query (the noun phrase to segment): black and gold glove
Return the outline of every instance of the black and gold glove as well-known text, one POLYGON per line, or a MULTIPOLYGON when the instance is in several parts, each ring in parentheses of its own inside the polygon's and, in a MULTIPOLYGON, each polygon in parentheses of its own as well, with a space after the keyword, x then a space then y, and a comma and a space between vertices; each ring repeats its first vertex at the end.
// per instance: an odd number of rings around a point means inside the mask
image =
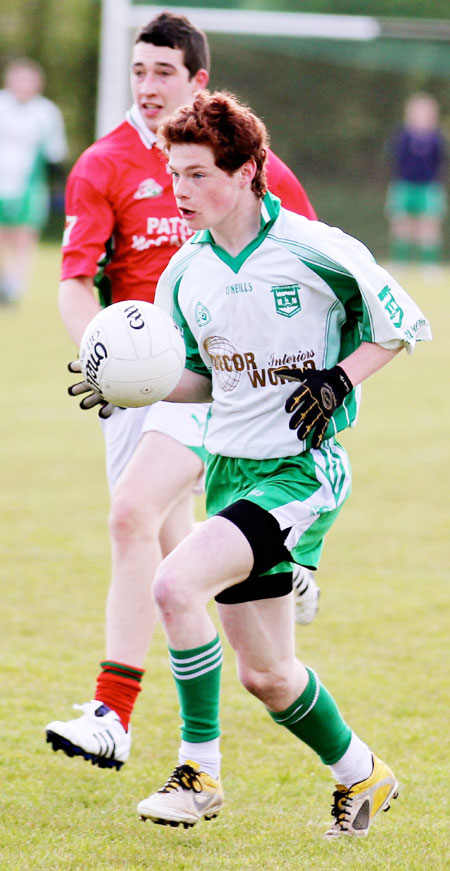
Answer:
POLYGON ((341 405, 345 398, 353 389, 352 383, 342 368, 337 365, 330 369, 317 370, 313 369, 277 369, 277 375, 286 380, 302 382, 285 402, 285 411, 292 415, 289 424, 290 429, 296 429, 299 440, 304 440, 312 433, 311 447, 319 448, 324 439, 329 422, 336 409, 341 405))

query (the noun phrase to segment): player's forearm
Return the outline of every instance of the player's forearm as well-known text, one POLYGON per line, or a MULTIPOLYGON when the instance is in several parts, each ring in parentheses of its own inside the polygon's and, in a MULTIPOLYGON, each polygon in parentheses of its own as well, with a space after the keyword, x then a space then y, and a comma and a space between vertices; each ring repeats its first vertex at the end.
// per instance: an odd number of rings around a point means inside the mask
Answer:
POLYGON ((87 325, 99 310, 100 306, 93 293, 93 278, 86 276, 67 279, 60 283, 58 300, 60 313, 64 324, 70 336, 78 347, 82 336, 87 325))
POLYGON ((211 402, 211 380, 207 377, 187 369, 184 369, 181 379, 173 390, 166 399, 172 402, 211 402))
POLYGON ((393 359, 402 349, 388 350, 374 343, 363 342, 355 351, 338 364, 344 371, 354 386, 356 386, 374 374, 393 359))

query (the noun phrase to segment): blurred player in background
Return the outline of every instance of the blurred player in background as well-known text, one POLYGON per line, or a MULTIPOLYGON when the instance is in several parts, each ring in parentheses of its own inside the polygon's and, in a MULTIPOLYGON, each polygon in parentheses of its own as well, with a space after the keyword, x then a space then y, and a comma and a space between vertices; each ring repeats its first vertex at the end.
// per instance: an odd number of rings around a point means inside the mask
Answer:
MULTIPOLYGON (((164 123, 159 132, 168 155, 179 210, 196 235, 173 257, 158 284, 156 303, 171 313, 189 340, 185 373, 170 396, 175 402, 213 399, 205 442, 207 448, 206 501, 208 518, 161 563, 152 586, 169 646, 170 663, 181 705, 182 735, 178 763, 163 788, 138 804, 138 814, 157 823, 188 826, 217 815, 224 800, 220 780, 219 717, 221 642, 207 607, 213 596, 219 603, 219 616, 237 658, 238 672, 244 686, 263 702, 272 718, 315 751, 337 780, 327 838, 366 835, 375 816, 395 797, 398 785, 394 774, 345 723, 334 700, 314 672, 297 660, 289 590, 279 574, 291 560, 317 567, 325 537, 350 492, 349 458, 335 436, 357 420, 360 383, 393 359, 401 349, 431 338, 427 321, 409 296, 374 260, 364 245, 335 228, 285 211, 267 189, 265 176, 266 130, 261 120, 229 94, 203 92, 164 123), (227 296, 225 289, 236 281, 249 292, 227 296), (300 364, 294 361, 299 348, 303 350, 300 364), (199 306, 207 317, 197 318, 199 306)), ((344 652, 336 667, 350 669, 344 652)))
MULTIPOLYGON (((166 159, 155 143, 157 126, 179 106, 191 102, 195 94, 206 87, 209 75, 209 51, 205 35, 183 17, 163 12, 139 32, 133 49, 131 69, 131 85, 134 102, 123 123, 84 152, 70 173, 66 195, 66 223, 59 302, 63 321, 77 348, 86 326, 102 305, 125 299, 142 299, 153 302, 156 284, 170 258, 191 234, 176 205, 166 159), (95 285, 99 291, 100 303, 95 296, 95 285)), ((144 672, 144 665, 156 620, 150 584, 162 557, 170 552, 192 529, 192 495, 202 479, 204 466, 203 430, 208 407, 203 403, 177 406, 168 402, 137 409, 113 409, 91 393, 81 403, 86 409, 99 402, 106 447, 107 472, 111 495, 110 527, 112 575, 106 610, 106 654, 99 673, 93 700, 81 706, 82 717, 47 724, 47 738, 55 750, 61 749, 70 756, 79 755, 104 767, 120 767, 128 758, 131 742, 130 718, 144 672)), ((314 219, 315 213, 303 189, 293 174, 273 153, 269 153, 269 186, 288 208, 314 219)), ((310 573, 298 566, 295 579, 298 589, 297 606, 302 622, 310 622, 316 610, 318 591, 310 573)), ((71 388, 74 396, 86 391, 87 384, 71 388)))
POLYGON ((392 179, 388 187, 387 210, 390 226, 391 258, 393 262, 402 264, 413 261, 418 261, 423 264, 439 264, 442 254, 442 225, 447 209, 446 193, 444 181, 447 148, 445 138, 439 127, 439 109, 437 101, 431 95, 424 93, 415 93, 406 101, 403 125, 395 132, 389 144, 392 173, 392 179))
POLYGON ((45 224, 48 216, 49 200, 48 171, 61 172, 67 151, 64 123, 60 110, 52 101, 42 95, 44 80, 43 69, 34 61, 24 58, 9 62, 5 72, 5 87, 0 92, 0 304, 16 303, 27 289, 34 256, 40 232, 45 224))

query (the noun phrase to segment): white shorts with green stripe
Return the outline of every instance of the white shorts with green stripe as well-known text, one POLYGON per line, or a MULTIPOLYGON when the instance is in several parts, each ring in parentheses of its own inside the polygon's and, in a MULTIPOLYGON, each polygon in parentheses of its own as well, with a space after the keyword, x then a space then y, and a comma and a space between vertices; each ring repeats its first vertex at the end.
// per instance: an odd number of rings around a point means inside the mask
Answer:
MULTIPOLYGON (((152 405, 134 408, 116 409, 110 417, 100 421, 105 439, 107 476, 110 490, 113 489, 119 477, 135 451, 143 434, 150 431, 155 431, 169 436, 197 454, 204 463, 207 453, 203 446, 204 430, 209 408, 208 403, 173 403, 161 401, 152 405)), ((194 492, 203 493, 203 471, 194 492)))
POLYGON ((268 512, 276 519, 282 531, 286 531, 285 546, 291 553, 292 561, 313 568, 318 567, 325 535, 337 517, 351 490, 351 472, 347 452, 333 439, 329 439, 320 449, 307 451, 296 456, 279 459, 256 460, 210 455, 207 461, 206 490, 206 505, 208 516, 212 516, 238 500, 244 499, 255 503, 268 512))

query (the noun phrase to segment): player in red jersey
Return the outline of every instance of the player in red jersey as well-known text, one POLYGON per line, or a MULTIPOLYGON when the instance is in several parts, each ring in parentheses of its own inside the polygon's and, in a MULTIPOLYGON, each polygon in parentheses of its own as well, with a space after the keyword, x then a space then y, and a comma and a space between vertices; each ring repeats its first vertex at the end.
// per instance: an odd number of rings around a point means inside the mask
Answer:
MULTIPOLYGON (((153 301, 158 278, 171 257, 190 234, 177 209, 165 158, 155 143, 159 123, 181 105, 191 102, 195 93, 207 86, 210 55, 205 35, 183 17, 163 12, 139 32, 133 49, 131 83, 134 104, 121 125, 87 149, 75 164, 69 177, 66 195, 66 222, 59 301, 63 322, 77 347, 86 326, 101 306, 127 298, 153 301)), ((113 409, 100 401, 100 415, 105 436, 107 471, 111 495, 110 525, 112 576, 106 611, 106 649, 93 700, 81 706, 83 716, 64 722, 58 720, 47 725, 47 741, 70 756, 78 755, 102 767, 120 767, 128 758, 131 742, 130 717, 140 688, 144 663, 156 621, 150 585, 159 562, 188 534, 192 525, 192 495, 203 476, 203 431, 207 410, 205 404, 178 405, 164 402, 138 409, 113 409)), ((268 180, 271 191, 281 197, 284 206, 313 219, 316 215, 299 181, 280 159, 270 152, 268 180)), ((82 401, 82 407, 92 407, 101 397, 90 395, 82 401)), ((318 588, 310 581, 314 607, 318 588)), ((75 395, 85 391, 83 385, 71 389, 75 395)), ((282 584, 292 584, 292 578, 283 576, 282 584)))
MULTIPOLYGON (((143 299, 153 302, 156 284, 169 259, 191 234, 177 209, 165 158, 156 145, 156 135, 144 122, 138 104, 134 104, 121 125, 94 144, 83 153, 70 173, 66 194, 66 224, 63 242, 62 280, 96 275, 107 240, 114 238, 104 270, 110 291, 105 302, 133 299, 143 299)), ((269 187, 283 202, 286 208, 312 218, 316 217, 301 185, 285 164, 271 152, 269 158, 269 187)), ((146 43, 137 43, 138 49, 146 43)), ((69 333, 73 332, 70 320, 69 333)), ((64 301, 65 288, 61 294, 64 301)))

